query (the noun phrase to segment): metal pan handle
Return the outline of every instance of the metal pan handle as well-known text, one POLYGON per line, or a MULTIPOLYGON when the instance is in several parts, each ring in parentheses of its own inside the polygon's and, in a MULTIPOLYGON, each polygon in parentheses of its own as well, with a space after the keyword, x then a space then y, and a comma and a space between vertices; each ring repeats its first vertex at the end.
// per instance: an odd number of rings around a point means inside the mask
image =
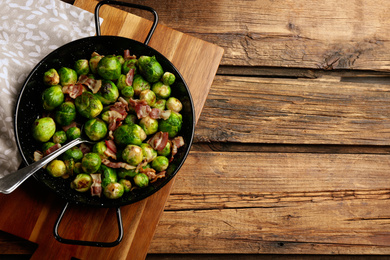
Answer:
POLYGON ((119 206, 116 210, 119 234, 117 239, 115 241, 111 242, 98 242, 90 241, 76 240, 66 239, 61 237, 58 232, 58 228, 69 204, 69 202, 67 202, 64 207, 57 220, 54 227, 54 236, 56 240, 62 243, 76 245, 86 246, 103 247, 113 247, 117 245, 122 241, 123 237, 123 227, 121 213, 119 206))
POLYGON ((98 3, 95 8, 95 19, 96 35, 99 36, 101 35, 100 29, 99 14, 100 7, 105 4, 116 5, 125 6, 139 9, 148 11, 152 13, 154 17, 153 25, 152 26, 144 42, 145 45, 149 45, 148 44, 157 26, 158 20, 158 15, 156 11, 153 8, 146 6, 135 4, 124 2, 116 1, 106 0, 98 3))

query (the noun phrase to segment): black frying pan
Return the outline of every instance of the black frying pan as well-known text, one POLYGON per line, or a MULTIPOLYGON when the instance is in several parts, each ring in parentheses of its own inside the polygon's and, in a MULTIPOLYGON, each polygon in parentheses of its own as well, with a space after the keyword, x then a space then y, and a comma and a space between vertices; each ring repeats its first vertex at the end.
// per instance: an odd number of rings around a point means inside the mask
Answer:
POLYGON ((139 57, 143 55, 152 56, 154 55, 165 71, 171 72, 177 77, 172 89, 172 96, 179 98, 183 104, 183 109, 181 113, 183 117, 183 125, 180 134, 185 139, 185 146, 181 147, 167 170, 167 177, 157 182, 153 183, 146 189, 141 189, 115 200, 93 197, 88 194, 78 193, 70 188, 70 180, 52 177, 42 169, 33 175, 38 181, 48 187, 67 202, 55 225, 54 232, 56 239, 64 243, 94 246, 114 246, 120 243, 123 235, 123 230, 119 207, 133 203, 149 197, 169 182, 176 174, 184 162, 190 150, 193 138, 195 122, 193 102, 189 89, 180 73, 169 60, 157 51, 147 45, 157 25, 158 19, 157 13, 150 7, 115 1, 106 0, 98 3, 95 9, 96 36, 84 38, 70 42, 55 50, 38 63, 29 75, 23 85, 15 107, 15 123, 14 128, 17 145, 24 162, 28 165, 33 163, 33 154, 35 150, 39 150, 42 144, 34 140, 31 133, 31 128, 35 119, 42 115, 41 94, 46 87, 42 83, 44 72, 51 68, 58 69, 63 66, 73 67, 74 61, 83 58, 89 58, 94 51, 102 55, 108 55, 112 54, 123 55, 124 49, 129 49, 131 53, 139 57), (119 235, 117 240, 111 243, 104 243, 88 241, 78 241, 61 238, 58 234, 58 227, 69 203, 79 204, 96 207, 116 207, 119 230, 119 235), (118 36, 100 36, 99 9, 104 4, 122 5, 149 11, 154 14, 154 23, 144 43, 118 36))

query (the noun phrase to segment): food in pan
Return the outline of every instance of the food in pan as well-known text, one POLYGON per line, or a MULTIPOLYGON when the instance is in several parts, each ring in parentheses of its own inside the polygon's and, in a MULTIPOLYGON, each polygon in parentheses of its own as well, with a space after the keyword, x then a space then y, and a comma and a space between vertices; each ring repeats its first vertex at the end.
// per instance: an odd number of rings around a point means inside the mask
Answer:
POLYGON ((53 178, 61 177, 68 180, 71 188, 78 192, 90 192, 91 196, 103 196, 109 199, 117 199, 129 192, 147 187, 151 183, 164 178, 168 167, 180 147, 184 146, 184 140, 180 135, 183 120, 180 113, 182 106, 180 99, 171 96, 171 88, 175 81, 175 76, 170 72, 164 72, 156 57, 130 55, 129 50, 125 50, 123 55, 101 55, 93 52, 89 59, 82 57, 75 61, 72 67, 51 68, 43 75, 43 82, 47 87, 42 94, 42 102, 43 114, 35 122, 32 129, 33 138, 42 143, 42 149, 35 152, 34 158, 38 159, 49 154, 68 142, 83 135, 96 144, 92 145, 83 144, 70 149, 47 165, 46 170, 53 178))

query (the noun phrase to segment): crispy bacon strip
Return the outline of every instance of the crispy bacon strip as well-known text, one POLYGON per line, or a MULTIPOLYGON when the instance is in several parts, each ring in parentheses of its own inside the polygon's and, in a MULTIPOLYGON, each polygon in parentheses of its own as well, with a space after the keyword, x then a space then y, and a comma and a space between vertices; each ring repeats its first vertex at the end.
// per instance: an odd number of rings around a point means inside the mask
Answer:
POLYGON ((81 95, 85 90, 84 86, 81 84, 72 84, 64 86, 63 85, 62 91, 64 94, 68 94, 69 96, 70 97, 74 99, 81 95))
POLYGON ((149 181, 152 183, 153 183, 159 179, 160 178, 165 178, 166 171, 163 171, 158 173, 149 181))
POLYGON ((78 80, 77 84, 81 84, 86 86, 95 94, 99 91, 102 85, 102 81, 101 80, 97 80, 87 77, 89 76, 84 75, 80 75, 79 79, 78 80))
POLYGON ((83 142, 80 146, 80 150, 81 150, 83 154, 89 153, 91 151, 91 147, 88 145, 84 143, 83 142))
POLYGON ((78 126, 77 125, 75 121, 72 122, 72 123, 67 126, 62 126, 63 131, 65 131, 65 132, 72 127, 78 126))
POLYGON ((179 148, 183 146, 185 144, 184 140, 182 136, 177 136, 171 140, 172 146, 170 162, 172 162, 174 158, 174 157, 177 153, 179 148))
POLYGON ((169 118, 171 114, 171 110, 162 110, 157 108, 153 108, 149 114, 149 118, 150 117, 154 119, 163 119, 165 120, 169 118))
POLYGON ((116 146, 113 140, 106 140, 105 143, 107 148, 104 152, 105 155, 112 158, 116 160, 117 158, 116 154, 117 150, 116 146))
POLYGON ((136 59, 136 56, 134 55, 130 55, 130 50, 128 49, 126 50, 124 50, 124 58, 125 60, 132 59, 136 59))
POLYGON ((38 150, 34 152, 33 157, 35 162, 41 160, 43 157, 43 153, 40 151, 38 150))
POLYGON ((107 159, 102 159, 102 163, 107 166, 113 168, 125 168, 127 170, 131 170, 136 169, 136 166, 133 166, 129 164, 122 162, 113 162, 107 159))
POLYGON ((92 182, 93 180, 90 190, 91 190, 91 194, 92 196, 96 196, 101 197, 102 189, 101 182, 101 174, 90 174, 91 178, 92 176, 92 182))
POLYGON ((132 67, 126 75, 126 82, 127 86, 132 86, 133 82, 135 69, 133 68, 132 67))
POLYGON ((169 136, 167 132, 163 132, 159 131, 161 132, 157 132, 153 137, 149 139, 147 143, 152 146, 152 148, 158 151, 160 151, 164 149, 168 141, 168 138, 169 136))
POLYGON ((55 151, 61 147, 61 144, 58 143, 54 145, 49 148, 45 151, 43 153, 44 156, 46 156, 55 151))

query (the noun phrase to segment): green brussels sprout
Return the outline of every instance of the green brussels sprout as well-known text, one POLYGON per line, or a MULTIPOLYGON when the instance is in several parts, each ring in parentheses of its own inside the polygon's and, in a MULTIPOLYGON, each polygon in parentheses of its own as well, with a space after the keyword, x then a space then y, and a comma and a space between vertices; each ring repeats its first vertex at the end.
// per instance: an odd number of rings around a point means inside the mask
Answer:
POLYGON ((142 90, 150 89, 150 83, 144 79, 141 75, 137 74, 135 76, 134 74, 133 84, 134 94, 138 97, 142 90))
POLYGON ((135 185, 136 185, 141 188, 147 187, 149 184, 149 179, 147 175, 143 173, 138 173, 138 174, 134 176, 133 180, 135 185))
POLYGON ((97 71, 100 76, 104 79, 109 80, 117 80, 121 74, 121 64, 119 60, 114 56, 104 56, 99 62, 97 66, 97 71))
POLYGON ((103 172, 102 173, 103 178, 101 184, 104 189, 108 184, 112 183, 117 182, 117 174, 115 169, 108 167, 107 166, 102 164, 99 171, 103 172))
POLYGON ((76 109, 79 113, 82 116, 90 119, 95 117, 99 115, 103 109, 103 106, 101 102, 95 95, 90 92, 83 92, 82 94, 75 99, 75 105, 76 109))
POLYGON ((161 82, 157 82, 153 84, 151 90, 155 93, 156 97, 160 99, 164 99, 168 98, 171 94, 171 87, 168 85, 166 85, 161 82))
POLYGON ((147 160, 145 161, 150 162, 157 157, 157 151, 152 148, 152 146, 147 143, 142 143, 140 147, 141 147, 143 156, 143 160, 147 160))
POLYGON ((90 152, 90 153, 85 154, 81 161, 82 165, 82 168, 85 173, 94 173, 98 171, 101 165, 101 159, 99 155, 95 153, 90 152))
POLYGON ((89 65, 89 61, 86 59, 80 59, 76 61, 74 65, 74 70, 76 71, 77 75, 87 75, 90 71, 89 65))
POLYGON ((124 187, 119 183, 116 182, 108 184, 105 188, 104 187, 103 194, 109 199, 116 199, 120 198, 123 195, 124 191, 124 187))
POLYGON ((127 170, 123 168, 122 168, 118 170, 117 174, 120 179, 130 179, 134 177, 137 173, 135 170, 127 170))
POLYGON ((170 97, 170 99, 169 97, 166 103, 166 107, 167 109, 178 113, 179 112, 182 110, 182 104, 180 100, 174 97, 170 97))
POLYGON ((122 88, 121 93, 121 95, 127 98, 130 98, 134 96, 134 90, 132 86, 124 86, 126 87, 122 88))
POLYGON ((79 138, 81 135, 81 129, 79 127, 75 126, 73 127, 72 127, 67 130, 66 131, 67 138, 70 140, 73 140, 79 138))
POLYGON ((85 192, 89 190, 91 186, 93 181, 91 176, 89 174, 81 173, 80 175, 79 173, 71 183, 71 188, 79 192, 85 192))
POLYGON ((113 133, 114 139, 114 141, 119 145, 129 145, 127 144, 141 145, 142 141, 144 141, 147 137, 146 133, 144 131, 139 125, 135 124, 127 124, 119 126, 113 133))
POLYGON ((134 69, 134 74, 138 73, 137 72, 137 59, 128 59, 127 61, 126 59, 122 65, 122 72, 123 74, 127 74, 130 70, 130 69, 134 69))
POLYGON ((159 172, 163 171, 167 169, 169 165, 169 161, 167 157, 163 156, 157 156, 151 163, 152 168, 159 172))
POLYGON ((182 125, 182 115, 178 113, 174 112, 172 112, 169 118, 165 120, 161 120, 159 123, 159 131, 166 132, 168 132, 170 138, 171 138, 175 137, 180 130, 182 125))
MULTIPOLYGON (((73 176, 75 164, 74 160, 71 158, 72 159, 64 160, 64 163, 66 167, 66 174, 69 178, 69 176, 73 176)), ((64 175, 63 177, 65 177, 64 175)))
POLYGON ((164 99, 158 99, 152 107, 155 108, 157 108, 161 110, 165 110, 166 104, 166 100, 164 99))
POLYGON ((53 110, 64 102, 64 95, 62 91, 62 87, 59 85, 55 85, 45 89, 42 95, 43 108, 46 110, 53 110))
POLYGON ((135 166, 142 162, 143 156, 143 152, 141 147, 137 145, 135 145, 129 144, 131 145, 127 145, 125 149, 122 152, 122 160, 123 160, 129 164, 135 166))
POLYGON ((92 152, 96 153, 101 157, 106 157, 104 153, 107 149, 107 147, 105 141, 101 141, 97 143, 93 146, 92 151, 92 152))
POLYGON ((118 99, 119 95, 119 93, 118 89, 114 83, 112 81, 108 80, 103 80, 102 83, 102 85, 98 93, 95 94, 96 97, 100 100, 102 104, 106 105, 110 104, 114 102, 118 99))
POLYGON ((83 173, 82 166, 81 162, 76 162, 73 170, 74 172, 74 173, 78 174, 83 173))
POLYGON ((175 81, 175 75, 173 73, 169 72, 165 72, 162 77, 162 81, 164 85, 170 85, 168 86, 172 85, 175 81))
POLYGON ((165 147, 161 150, 157 150, 157 154, 160 155, 168 157, 171 153, 171 149, 172 145, 170 141, 168 141, 165 147))
POLYGON ((49 142, 51 141, 44 143, 42 146, 42 152, 44 153, 53 146, 56 144, 53 142, 49 142))
POLYGON ((122 55, 116 55, 115 57, 117 58, 121 65, 123 65, 125 61, 125 60, 122 55))
POLYGON ((124 190, 124 192, 129 192, 131 190, 132 186, 131 181, 126 179, 122 179, 118 182, 123 186, 124 190))
POLYGON ((121 91, 123 88, 128 86, 126 79, 126 75, 122 74, 121 74, 116 82, 116 85, 119 91, 121 91))
POLYGON ((89 64, 91 72, 96 75, 97 71, 98 64, 100 61, 104 56, 97 54, 99 53, 94 52, 91 56, 90 61, 89 59, 89 64))
POLYGON ((66 174, 66 166, 64 162, 60 160, 56 159, 52 161, 46 166, 46 170, 51 176, 56 177, 60 177, 66 174))
POLYGON ((84 155, 80 148, 75 146, 76 147, 73 147, 64 152, 63 156, 62 157, 63 160, 68 160, 72 159, 76 162, 80 162, 84 155))
POLYGON ((164 72, 160 64, 156 59, 155 56, 149 57, 151 56, 141 56, 138 60, 138 67, 141 74, 143 75, 146 80, 152 83, 156 82, 160 80, 164 72))
POLYGON ((151 90, 145 90, 141 91, 139 96, 140 100, 145 100, 149 106, 153 106, 156 102, 156 94, 151 90))
POLYGON ((78 79, 76 71, 70 68, 64 67, 63 67, 59 69, 58 73, 60 77, 60 83, 63 87, 64 86, 72 84, 76 84, 78 79))
POLYGON ((144 117, 139 121, 139 125, 144 131, 146 135, 150 135, 156 133, 158 130, 158 120, 152 118, 148 116, 145 117, 144 117))
POLYGON ((54 134, 56 130, 56 126, 54 121, 52 118, 48 117, 42 117, 44 118, 37 119, 34 121, 32 129, 32 134, 34 139, 41 142, 45 142, 49 141, 54 134))
POLYGON ((53 138, 53 142, 56 143, 62 144, 66 142, 67 141, 67 137, 65 131, 62 130, 60 131, 55 132, 52 138, 53 138))
POLYGON ((106 123, 102 120, 97 118, 94 118, 87 121, 84 126, 84 130, 89 139, 93 141, 97 141, 105 137, 108 131, 106 123))
POLYGON ((135 124, 137 120, 137 116, 133 114, 128 114, 124 120, 124 122, 123 120, 124 124, 135 124))
POLYGON ((65 126, 69 125, 75 120, 76 116, 76 110, 75 106, 72 102, 68 101, 67 101, 63 103, 56 109, 54 117, 55 121, 56 122, 60 125, 65 126))
POLYGON ((45 85, 51 86, 58 85, 60 82, 60 80, 58 72, 53 68, 50 69, 44 73, 44 78, 43 80, 45 85))

